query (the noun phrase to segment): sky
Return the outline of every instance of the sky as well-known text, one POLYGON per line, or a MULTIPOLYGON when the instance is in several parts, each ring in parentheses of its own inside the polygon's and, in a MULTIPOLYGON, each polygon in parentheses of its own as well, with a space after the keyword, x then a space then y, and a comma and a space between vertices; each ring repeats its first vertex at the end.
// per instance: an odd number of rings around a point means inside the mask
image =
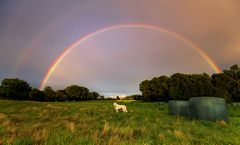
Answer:
POLYGON ((234 64, 240 65, 240 0, 203 0, 199 1, 185 0, 178 1, 172 0, 122 0, 120 1, 108 0, 22 0, 0 0, 0 80, 7 78, 20 78, 26 80, 32 87, 39 88, 43 88, 46 86, 52 86, 55 90, 59 89, 63 89, 67 86, 74 84, 87 87, 91 91, 96 91, 104 95, 119 95, 140 93, 139 88, 139 84, 144 80, 163 75, 169 76, 177 72, 184 73, 201 73, 205 72, 209 74, 217 73, 216 66, 220 70, 227 69, 234 64), (210 63, 215 64, 215 68, 210 63))

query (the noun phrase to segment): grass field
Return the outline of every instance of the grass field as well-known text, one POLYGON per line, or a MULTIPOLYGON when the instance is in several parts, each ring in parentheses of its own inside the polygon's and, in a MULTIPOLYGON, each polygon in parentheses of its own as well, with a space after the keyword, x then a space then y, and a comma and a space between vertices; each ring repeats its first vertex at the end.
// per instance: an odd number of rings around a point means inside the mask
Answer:
POLYGON ((240 145, 240 106, 228 106, 230 118, 230 122, 226 125, 223 121, 217 123, 213 122, 192 120, 182 117, 168 115, 168 108, 167 103, 124 102, 120 103, 126 105, 128 109, 129 113, 115 113, 112 105, 113 101, 94 101, 72 102, 59 102, 43 103, 26 101, 12 101, 0 100, 0 144, 26 145, 33 144, 59 145, 92 144, 98 144, 102 145, 106 144, 115 145, 122 144, 131 145, 138 144, 136 145, 167 144, 179 144, 186 145, 190 144, 194 145, 203 144, 229 144, 240 145))

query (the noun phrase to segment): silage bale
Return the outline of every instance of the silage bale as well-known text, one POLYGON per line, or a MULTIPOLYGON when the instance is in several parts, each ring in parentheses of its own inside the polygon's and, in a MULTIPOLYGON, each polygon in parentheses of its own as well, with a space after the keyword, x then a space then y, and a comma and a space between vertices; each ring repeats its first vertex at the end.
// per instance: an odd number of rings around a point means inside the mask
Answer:
POLYGON ((169 114, 172 115, 187 116, 189 116, 189 102, 187 101, 176 100, 172 100, 168 102, 169 106, 169 114))
POLYGON ((195 119, 204 120, 215 121, 222 120, 226 122, 230 121, 229 120, 228 116, 227 107, 225 100, 226 99, 214 97, 193 97, 195 98, 191 98, 189 101, 190 117, 195 119))

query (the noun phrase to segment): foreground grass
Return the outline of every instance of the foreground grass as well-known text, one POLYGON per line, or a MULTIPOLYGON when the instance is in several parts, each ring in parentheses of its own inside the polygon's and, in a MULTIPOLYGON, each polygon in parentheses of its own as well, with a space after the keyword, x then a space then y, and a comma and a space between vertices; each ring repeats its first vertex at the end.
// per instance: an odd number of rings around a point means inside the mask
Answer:
POLYGON ((181 117, 168 115, 168 108, 166 103, 154 103, 132 102, 121 102, 128 106, 128 113, 115 113, 112 106, 113 101, 95 101, 73 102, 60 102, 44 103, 25 101, 12 101, 0 100, 0 144, 9 145, 7 144, 21 145, 36 144, 59 145, 91 144, 121 144, 132 145, 137 144, 141 145, 146 144, 179 144, 186 145, 190 144, 194 145, 201 144, 240 144, 240 106, 229 106, 230 122, 227 124, 219 122, 219 123, 205 121, 189 120, 191 119, 181 117))

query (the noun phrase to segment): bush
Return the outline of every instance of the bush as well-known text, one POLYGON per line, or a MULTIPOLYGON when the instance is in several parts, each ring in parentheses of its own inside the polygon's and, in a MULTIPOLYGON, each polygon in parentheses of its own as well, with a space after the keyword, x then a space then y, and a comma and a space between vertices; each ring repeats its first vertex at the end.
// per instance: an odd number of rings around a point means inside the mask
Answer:
POLYGON ((70 86, 69 86, 66 88, 64 90, 68 96, 68 99, 71 100, 77 100, 75 101, 84 100, 88 100, 88 95, 89 97, 88 93, 89 95, 89 90, 87 88, 80 86, 76 85, 72 85, 70 86))
POLYGON ((17 100, 24 100, 28 99, 30 91, 31 91, 31 88, 27 82, 23 80, 21 80, 17 78, 7 78, 2 81, 2 84, 0 93, 2 97, 3 98, 17 100))
POLYGON ((32 89, 30 93, 29 94, 29 98, 30 100, 39 101, 45 101, 45 96, 43 92, 37 89, 32 89))

